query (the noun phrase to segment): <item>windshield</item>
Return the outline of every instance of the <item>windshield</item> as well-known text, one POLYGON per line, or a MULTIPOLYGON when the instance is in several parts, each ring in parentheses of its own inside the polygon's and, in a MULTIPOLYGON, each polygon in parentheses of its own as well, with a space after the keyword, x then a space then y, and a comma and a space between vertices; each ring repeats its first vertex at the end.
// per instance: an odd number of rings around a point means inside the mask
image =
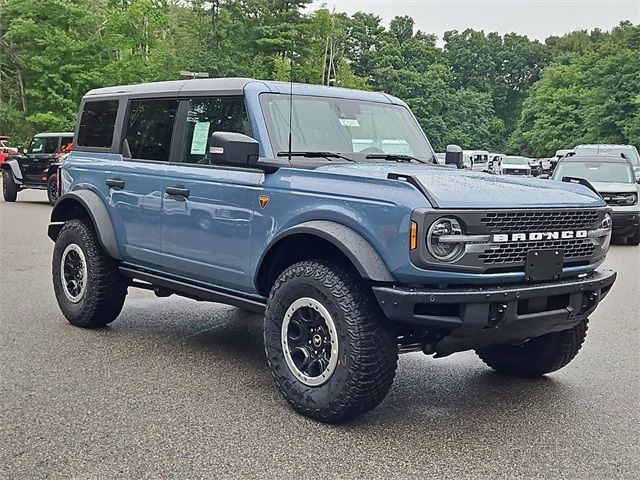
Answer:
POLYGON ((631 162, 633 166, 640 166, 640 155, 634 146, 626 145, 579 145, 574 150, 582 156, 597 154, 595 155, 606 155, 620 157, 623 153, 631 162))
MULTIPOLYGON (((291 108, 292 128, 291 151, 331 152, 345 154, 384 154, 407 155, 426 161, 431 161, 434 157, 433 151, 417 123, 409 111, 404 106, 358 100, 294 95, 291 108)), ((290 96, 278 94, 261 94, 260 99, 274 153, 288 151, 290 107, 290 96)))
POLYGON ((520 157, 508 156, 503 160, 502 164, 507 164, 528 165, 528 163, 530 159, 524 157, 520 157))
POLYGON ((592 182, 634 183, 634 176, 632 170, 629 165, 624 163, 604 162, 591 161, 579 162, 575 161, 563 162, 561 161, 554 172, 553 179, 560 180, 564 177, 576 177, 585 179, 592 182))

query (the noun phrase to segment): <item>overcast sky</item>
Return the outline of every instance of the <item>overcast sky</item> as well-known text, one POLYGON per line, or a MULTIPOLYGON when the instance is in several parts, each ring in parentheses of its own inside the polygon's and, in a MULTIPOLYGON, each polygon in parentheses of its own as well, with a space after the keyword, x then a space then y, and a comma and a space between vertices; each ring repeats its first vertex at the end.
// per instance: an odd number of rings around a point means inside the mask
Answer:
POLYGON ((502 34, 512 32, 526 35, 530 38, 542 40, 551 35, 561 35, 575 30, 599 28, 607 31, 622 20, 629 20, 635 24, 640 24, 640 0, 555 0, 427 0, 344 0, 326 1, 314 1, 312 8, 317 8, 325 4, 330 10, 351 14, 357 11, 370 12, 382 17, 384 26, 388 26, 390 20, 396 15, 409 15, 415 19, 416 28, 428 33, 434 33, 441 39, 445 31, 455 29, 461 31, 468 27, 487 32, 496 31, 502 34))

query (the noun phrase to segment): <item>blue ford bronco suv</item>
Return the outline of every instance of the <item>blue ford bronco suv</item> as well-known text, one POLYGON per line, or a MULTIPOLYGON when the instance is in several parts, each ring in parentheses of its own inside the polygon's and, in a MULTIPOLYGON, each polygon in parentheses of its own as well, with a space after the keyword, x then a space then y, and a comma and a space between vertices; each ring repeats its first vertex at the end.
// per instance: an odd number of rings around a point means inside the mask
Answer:
POLYGON ((92 90, 82 99, 72 152, 60 168, 60 192, 47 233, 55 243, 52 265, 54 289, 61 311, 73 325, 98 328, 117 319, 130 287, 147 288, 162 297, 173 294, 264 312, 264 341, 267 360, 279 391, 296 411, 325 422, 344 421, 379 405, 392 385, 399 353, 419 351, 439 357, 470 349, 495 371, 519 377, 537 377, 561 368, 574 359, 586 335, 588 317, 612 286, 616 273, 600 269, 612 238, 610 209, 598 195, 581 185, 463 171, 460 147, 449 147, 445 166, 437 164, 433 150, 412 113, 402 101, 385 94, 326 87, 229 78, 152 83, 92 90))

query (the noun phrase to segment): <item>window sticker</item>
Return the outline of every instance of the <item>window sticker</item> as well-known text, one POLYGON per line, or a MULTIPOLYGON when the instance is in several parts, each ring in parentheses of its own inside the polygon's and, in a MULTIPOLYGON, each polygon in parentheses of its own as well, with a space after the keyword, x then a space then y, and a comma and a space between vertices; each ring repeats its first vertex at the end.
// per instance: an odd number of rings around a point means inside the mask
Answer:
POLYGON ((210 122, 197 122, 194 127, 190 155, 204 155, 206 152, 206 148, 208 140, 209 134, 210 122))
POLYGON ((360 127, 360 125, 357 119, 354 119, 343 118, 339 119, 340 123, 343 127, 360 127))

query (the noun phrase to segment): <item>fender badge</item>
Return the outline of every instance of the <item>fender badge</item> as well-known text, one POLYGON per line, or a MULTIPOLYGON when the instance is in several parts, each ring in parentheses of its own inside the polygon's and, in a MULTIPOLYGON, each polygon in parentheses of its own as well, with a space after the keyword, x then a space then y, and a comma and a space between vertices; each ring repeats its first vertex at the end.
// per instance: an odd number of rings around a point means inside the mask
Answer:
POLYGON ((260 207, 263 209, 266 207, 270 200, 270 197, 267 195, 262 194, 258 196, 258 198, 260 207))

